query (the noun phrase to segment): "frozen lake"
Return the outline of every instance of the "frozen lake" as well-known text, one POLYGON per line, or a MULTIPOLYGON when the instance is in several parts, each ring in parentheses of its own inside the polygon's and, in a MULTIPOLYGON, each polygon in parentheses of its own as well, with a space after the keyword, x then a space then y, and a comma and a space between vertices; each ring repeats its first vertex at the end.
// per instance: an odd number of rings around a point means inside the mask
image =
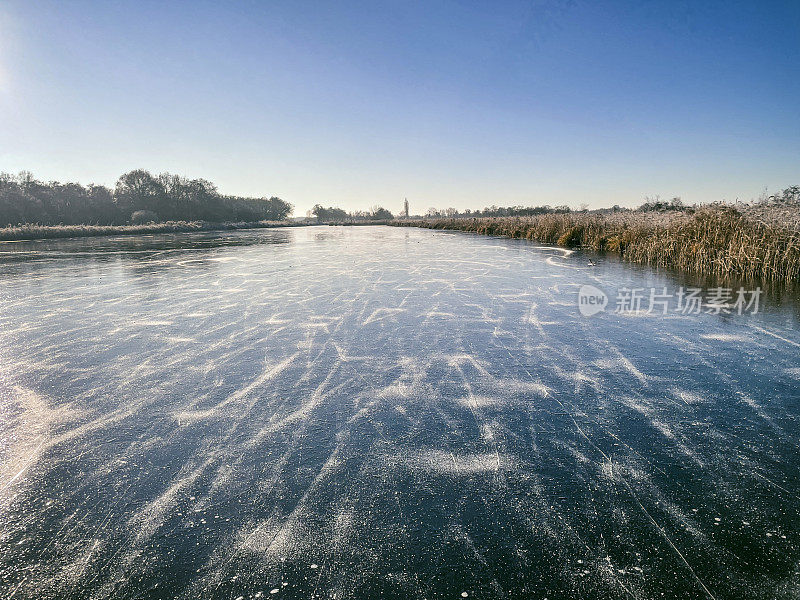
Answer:
POLYGON ((796 598, 800 592, 800 341, 796 299, 765 294, 757 313, 614 312, 615 294, 625 288, 674 292, 688 282, 605 258, 588 267, 588 256, 520 241, 416 229, 377 227, 316 227, 267 230, 0 244, 0 533, 0 596, 19 598, 598 598, 796 598), (587 318, 577 311, 580 286, 593 285, 611 296, 606 311, 587 318))

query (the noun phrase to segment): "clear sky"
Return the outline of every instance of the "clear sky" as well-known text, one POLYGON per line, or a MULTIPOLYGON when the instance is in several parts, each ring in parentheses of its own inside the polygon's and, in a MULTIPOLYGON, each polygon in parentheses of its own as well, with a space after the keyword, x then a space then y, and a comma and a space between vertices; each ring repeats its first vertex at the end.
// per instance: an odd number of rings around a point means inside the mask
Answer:
POLYGON ((155 2, 6 0, 0 3, 0 171, 31 170, 38 179, 113 184, 120 173, 138 167, 210 179, 226 194, 277 195, 293 203, 299 216, 317 202, 353 210, 381 204, 397 213, 407 196, 413 213, 432 207, 478 208, 494 204, 637 205, 645 195, 680 196, 687 202, 750 198, 800 182, 800 2, 688 2, 410 1, 386 2, 155 2))

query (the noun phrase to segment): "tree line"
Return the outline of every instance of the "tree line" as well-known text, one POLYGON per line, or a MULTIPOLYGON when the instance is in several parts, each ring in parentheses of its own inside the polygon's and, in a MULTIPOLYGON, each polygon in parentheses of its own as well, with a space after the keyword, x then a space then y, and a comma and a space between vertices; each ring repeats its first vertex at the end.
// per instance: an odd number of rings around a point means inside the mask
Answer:
POLYGON ((86 186, 76 183, 42 182, 35 179, 31 173, 25 171, 15 176, 0 172, 0 227, 24 224, 57 225, 77 225, 81 224, 116 225, 166 221, 194 221, 227 222, 271 220, 275 221, 284 220, 292 212, 292 205, 277 197, 252 198, 221 194, 213 183, 204 179, 190 179, 168 173, 153 175, 145 170, 137 169, 124 174, 118 179, 113 190, 105 186, 91 184, 86 186))
POLYGON ((493 205, 493 206, 475 210, 467 209, 463 211, 459 211, 454 208, 440 209, 433 207, 427 210, 425 216, 434 218, 479 217, 496 217, 519 216, 530 216, 542 214, 562 214, 569 213, 573 210, 567 205, 552 207, 548 205, 531 207, 520 206, 500 207, 493 205))
POLYGON ((390 220, 394 218, 393 214, 389 210, 379 206, 374 207, 367 211, 355 211, 348 213, 343 209, 335 207, 330 207, 326 208, 317 203, 312 209, 312 213, 320 223, 327 222, 341 223, 345 222, 390 220))

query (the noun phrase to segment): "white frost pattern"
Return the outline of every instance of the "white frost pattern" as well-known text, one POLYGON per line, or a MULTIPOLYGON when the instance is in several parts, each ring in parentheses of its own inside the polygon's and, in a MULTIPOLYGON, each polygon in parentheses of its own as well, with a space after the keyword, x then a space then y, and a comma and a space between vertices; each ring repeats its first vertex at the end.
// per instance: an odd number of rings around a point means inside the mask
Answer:
POLYGON ((653 598, 666 588, 686 597, 770 597, 797 589, 800 558, 800 459, 797 452, 800 337, 783 316, 767 310, 752 321, 703 315, 683 319, 628 319, 608 313, 584 320, 575 306, 578 285, 662 287, 664 278, 607 261, 588 269, 579 253, 510 240, 406 229, 355 226, 23 244, 19 255, 2 254, 0 345, 0 585, 16 598, 253 597, 503 597, 518 596, 653 598))

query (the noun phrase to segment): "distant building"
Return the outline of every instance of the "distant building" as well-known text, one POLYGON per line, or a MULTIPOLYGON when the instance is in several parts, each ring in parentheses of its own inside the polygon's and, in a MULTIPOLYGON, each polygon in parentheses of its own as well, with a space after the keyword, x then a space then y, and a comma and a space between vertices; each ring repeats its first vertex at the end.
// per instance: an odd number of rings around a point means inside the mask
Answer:
POLYGON ((404 199, 404 217, 407 218, 409 217, 409 204, 407 199, 408 198, 404 199))

